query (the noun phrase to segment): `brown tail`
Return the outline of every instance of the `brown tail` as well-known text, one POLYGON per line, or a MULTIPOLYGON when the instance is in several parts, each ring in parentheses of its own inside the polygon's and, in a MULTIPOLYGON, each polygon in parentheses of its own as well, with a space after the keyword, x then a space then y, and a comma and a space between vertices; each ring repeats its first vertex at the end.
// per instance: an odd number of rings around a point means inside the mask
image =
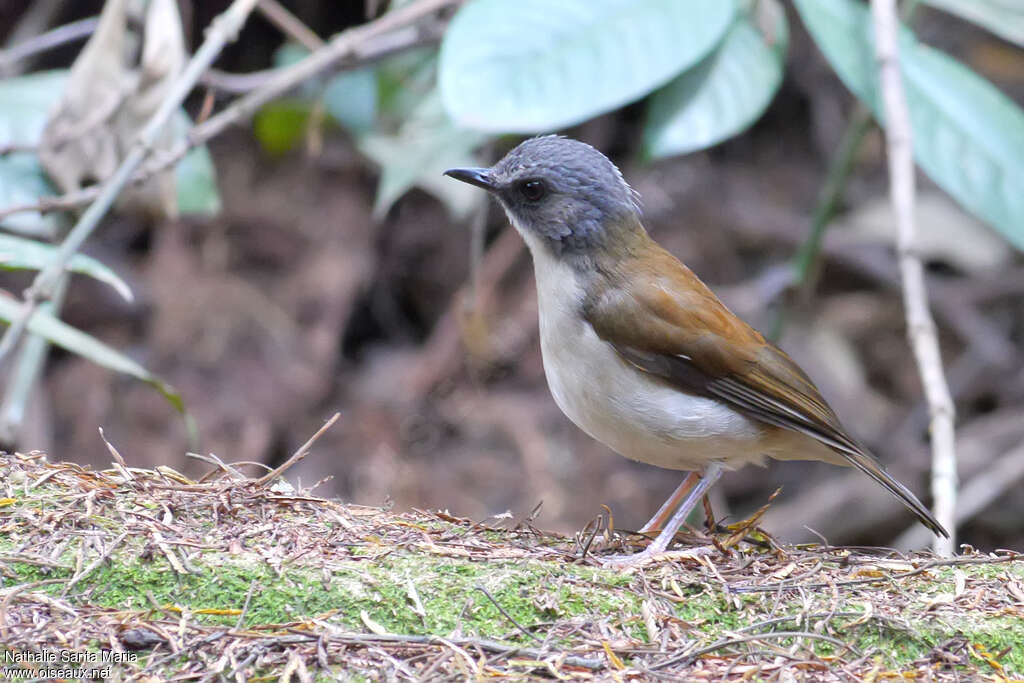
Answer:
POLYGON ((890 475, 874 457, 863 451, 846 448, 836 449, 842 455, 855 467, 866 474, 884 487, 891 493, 902 501, 907 508, 912 511, 923 524, 935 533, 949 539, 949 533, 911 491, 890 475))

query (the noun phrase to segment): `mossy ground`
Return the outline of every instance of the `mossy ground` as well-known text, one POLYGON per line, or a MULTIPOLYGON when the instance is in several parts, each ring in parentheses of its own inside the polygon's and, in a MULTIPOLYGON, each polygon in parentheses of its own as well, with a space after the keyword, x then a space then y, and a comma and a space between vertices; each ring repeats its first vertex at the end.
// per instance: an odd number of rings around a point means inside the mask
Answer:
POLYGON ((282 489, 276 491, 237 481, 198 485, 169 473, 137 472, 133 479, 46 463, 36 456, 2 456, 0 500, 0 638, 9 652, 118 650, 143 645, 134 661, 114 665, 114 678, 145 674, 165 677, 209 670, 258 678, 350 676, 356 678, 482 675, 647 678, 655 671, 671 676, 776 676, 787 669, 813 679, 928 675, 934 678, 1009 677, 1024 674, 1024 562, 1008 557, 968 556, 954 565, 934 564, 934 558, 873 555, 839 549, 762 547, 745 543, 698 559, 673 555, 630 572, 605 568, 592 558, 581 559, 574 541, 539 532, 526 524, 488 527, 441 513, 394 514, 383 510, 347 506, 282 489))

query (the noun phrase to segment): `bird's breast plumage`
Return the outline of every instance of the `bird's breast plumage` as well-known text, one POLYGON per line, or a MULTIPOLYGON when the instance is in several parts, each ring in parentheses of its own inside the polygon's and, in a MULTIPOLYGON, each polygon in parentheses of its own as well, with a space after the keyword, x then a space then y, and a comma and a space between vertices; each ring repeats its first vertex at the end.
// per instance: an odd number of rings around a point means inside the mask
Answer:
POLYGON ((611 345, 599 338, 589 323, 582 318, 579 311, 585 293, 579 277, 569 265, 547 253, 542 245, 531 244, 537 281, 541 344, 545 373, 552 395, 562 412, 586 433, 626 457, 669 469, 698 470, 716 459, 731 468, 753 462, 760 463, 765 455, 765 428, 718 401, 686 393, 631 366, 619 356, 611 345))

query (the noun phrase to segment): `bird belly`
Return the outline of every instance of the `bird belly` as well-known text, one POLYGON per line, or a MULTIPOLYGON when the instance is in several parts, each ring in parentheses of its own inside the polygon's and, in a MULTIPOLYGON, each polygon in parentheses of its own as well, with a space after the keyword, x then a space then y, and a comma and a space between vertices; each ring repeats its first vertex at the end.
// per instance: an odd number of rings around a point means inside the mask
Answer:
POLYGON ((575 278, 558 279, 559 291, 546 291, 545 283, 538 279, 542 356, 548 384, 555 401, 568 418, 589 435, 626 457, 669 469, 699 470, 712 461, 718 461, 730 468, 761 462, 768 453, 765 447, 766 429, 720 402, 686 393, 642 372, 624 361, 611 346, 598 337, 591 326, 575 312, 573 292, 567 290, 575 278))
POLYGON ((761 442, 762 430, 758 425, 719 402, 686 393, 646 377, 620 359, 611 347, 597 337, 591 329, 585 329, 571 341, 562 337, 542 343, 545 372, 553 398, 565 415, 587 434, 628 458, 670 469, 701 470, 711 461, 719 461, 731 469, 750 463, 761 463, 766 452, 761 442))

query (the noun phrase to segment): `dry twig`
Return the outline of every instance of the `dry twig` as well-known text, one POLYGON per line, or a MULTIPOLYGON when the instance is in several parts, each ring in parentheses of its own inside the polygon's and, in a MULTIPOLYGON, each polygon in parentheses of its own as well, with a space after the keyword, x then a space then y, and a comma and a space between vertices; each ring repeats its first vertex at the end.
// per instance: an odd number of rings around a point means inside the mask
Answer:
POLYGON ((674 664, 692 661, 699 657, 731 646, 753 641, 784 638, 806 638, 828 642, 844 650, 849 650, 860 656, 860 652, 848 644, 836 638, 815 633, 799 631, 771 631, 771 632, 741 636, 721 640, 706 647, 691 652, 676 656, 655 664, 649 668, 653 670, 660 669, 674 664))
POLYGON ((92 34, 98 23, 98 17, 89 17, 58 27, 22 42, 8 49, 0 51, 0 74, 9 74, 14 64, 29 57, 68 43, 85 38, 92 34))
POLYGON ((313 31, 286 8, 276 0, 258 0, 258 10, 262 14, 290 38, 312 51, 319 49, 324 45, 324 41, 313 31))
POLYGON ((915 250, 914 204, 915 190, 912 132, 899 62, 896 0, 871 0, 875 40, 886 125, 891 198, 898 227, 897 249, 903 286, 903 296, 907 320, 907 332, 921 377, 929 407, 932 450, 932 489, 937 520, 951 533, 948 539, 936 537, 933 547, 936 553, 947 556, 955 552, 956 462, 953 421, 954 407, 944 373, 933 320, 930 312, 922 262, 915 250))
POLYGON ((286 471, 306 457, 314 444, 340 417, 341 413, 336 413, 312 436, 286 461, 278 467, 255 480, 252 483, 257 486, 262 486, 283 474, 286 471))

